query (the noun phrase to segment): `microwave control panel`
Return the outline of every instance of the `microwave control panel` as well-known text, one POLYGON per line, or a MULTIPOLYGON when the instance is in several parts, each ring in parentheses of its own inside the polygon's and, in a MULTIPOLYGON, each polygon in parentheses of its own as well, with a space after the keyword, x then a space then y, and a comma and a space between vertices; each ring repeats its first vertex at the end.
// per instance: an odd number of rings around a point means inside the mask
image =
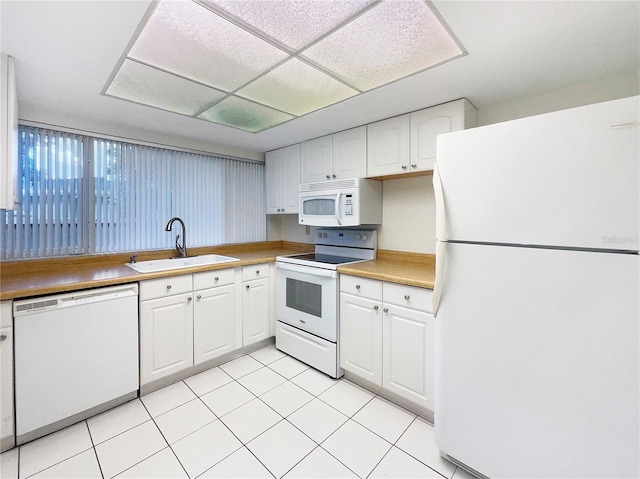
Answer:
POLYGON ((345 195, 344 194, 344 199, 343 214, 346 216, 353 216, 354 212, 353 197, 353 195, 349 194, 345 195))

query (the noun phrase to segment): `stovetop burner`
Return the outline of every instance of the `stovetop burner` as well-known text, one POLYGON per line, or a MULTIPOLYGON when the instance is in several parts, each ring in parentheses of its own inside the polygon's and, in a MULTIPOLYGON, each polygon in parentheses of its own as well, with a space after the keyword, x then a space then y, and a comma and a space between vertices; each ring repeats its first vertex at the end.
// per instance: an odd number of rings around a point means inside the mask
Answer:
POLYGON ((337 265, 349 263, 356 261, 360 261, 356 258, 350 257, 337 256, 324 254, 311 253, 306 254, 292 255, 290 257, 300 260, 307 261, 330 264, 337 265))

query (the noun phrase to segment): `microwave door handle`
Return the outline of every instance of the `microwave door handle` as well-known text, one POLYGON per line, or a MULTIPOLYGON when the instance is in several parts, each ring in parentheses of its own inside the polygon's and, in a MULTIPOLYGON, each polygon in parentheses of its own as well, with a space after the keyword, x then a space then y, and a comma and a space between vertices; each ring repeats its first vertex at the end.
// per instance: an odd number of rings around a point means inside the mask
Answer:
POLYGON ((341 219, 342 217, 341 204, 340 200, 342 193, 340 192, 336 194, 337 209, 336 207, 336 218, 338 225, 342 226, 341 219))

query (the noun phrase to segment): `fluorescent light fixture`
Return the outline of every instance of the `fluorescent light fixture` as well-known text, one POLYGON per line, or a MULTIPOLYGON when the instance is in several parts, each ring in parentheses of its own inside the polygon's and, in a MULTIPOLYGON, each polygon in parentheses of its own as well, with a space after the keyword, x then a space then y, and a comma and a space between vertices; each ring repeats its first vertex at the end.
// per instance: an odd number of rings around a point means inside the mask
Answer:
POLYGON ((427 0, 159 0, 151 8, 134 39, 104 89, 104 94, 256 133, 466 54, 427 0))

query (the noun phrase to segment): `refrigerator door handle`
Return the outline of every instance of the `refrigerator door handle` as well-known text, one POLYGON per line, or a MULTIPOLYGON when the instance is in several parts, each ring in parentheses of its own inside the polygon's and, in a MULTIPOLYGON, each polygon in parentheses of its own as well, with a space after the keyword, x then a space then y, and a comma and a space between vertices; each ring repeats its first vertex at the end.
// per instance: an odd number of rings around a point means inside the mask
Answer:
POLYGON ((432 300, 432 306, 433 316, 436 317, 438 312, 442 291, 442 287, 444 280, 444 274, 446 255, 446 250, 447 242, 436 241, 436 260, 435 277, 432 300))
POLYGON ((444 199, 444 193, 437 163, 434 165, 433 176, 433 182, 436 210, 436 239, 439 241, 447 241, 446 220, 446 215, 444 199))

